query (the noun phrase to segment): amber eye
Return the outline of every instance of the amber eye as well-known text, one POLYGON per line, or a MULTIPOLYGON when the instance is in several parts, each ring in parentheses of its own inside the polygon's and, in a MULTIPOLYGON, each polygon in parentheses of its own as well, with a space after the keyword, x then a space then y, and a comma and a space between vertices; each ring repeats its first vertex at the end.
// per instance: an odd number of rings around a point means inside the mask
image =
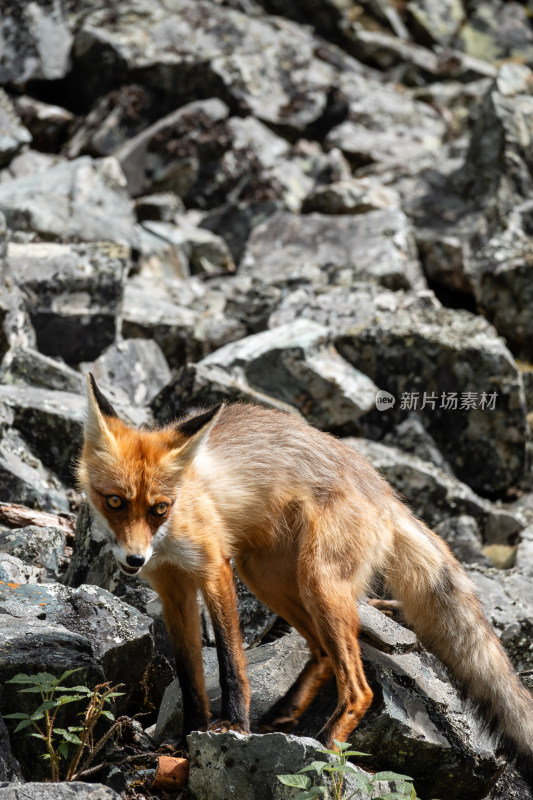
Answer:
POLYGON ((152 508, 152 513, 157 516, 162 516, 166 514, 168 508, 168 504, 164 502, 161 502, 152 508))
POLYGON ((116 495, 110 495, 106 497, 106 502, 109 507, 114 510, 118 510, 122 508, 124 504, 123 500, 120 496, 116 495))

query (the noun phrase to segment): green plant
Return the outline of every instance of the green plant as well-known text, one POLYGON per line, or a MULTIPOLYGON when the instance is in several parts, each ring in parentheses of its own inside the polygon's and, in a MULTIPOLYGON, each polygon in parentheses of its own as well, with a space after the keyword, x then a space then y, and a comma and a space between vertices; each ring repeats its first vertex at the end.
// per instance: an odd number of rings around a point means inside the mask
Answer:
POLYGON ((351 750, 349 743, 344 743, 334 740, 337 750, 321 749, 316 752, 333 755, 336 761, 314 761, 294 774, 290 775, 278 775, 277 778, 285 785, 300 789, 294 800, 313 800, 320 797, 328 799, 330 795, 327 787, 312 785, 312 781, 305 773, 309 771, 314 771, 319 775, 326 774, 330 780, 334 800, 349 800, 360 791, 370 797, 375 784, 380 781, 394 781, 398 783, 396 790, 379 796, 374 800, 416 800, 417 796, 410 777, 392 772, 379 772, 373 775, 363 773, 354 765, 347 760, 351 756, 361 757, 369 755, 351 750), (343 794, 344 775, 350 773, 356 784, 357 788, 347 796, 343 794))
POLYGON ((59 678, 47 672, 30 675, 19 673, 6 683, 26 685, 18 692, 41 694, 41 703, 32 714, 21 712, 4 715, 5 719, 16 719, 20 720, 15 729, 15 733, 29 727, 36 729, 28 735, 43 740, 46 751, 41 757, 50 761, 51 779, 58 782, 61 778, 60 773, 60 761, 68 759, 70 746, 76 746, 75 751, 68 764, 65 777, 67 781, 78 780, 87 770, 94 758, 111 736, 122 725, 120 720, 115 721, 113 713, 104 706, 123 693, 117 691, 119 686, 110 687, 110 683, 101 684, 92 689, 82 685, 71 687, 61 685, 63 681, 80 669, 66 670, 59 678), (81 724, 64 728, 56 727, 57 714, 64 705, 88 699, 85 710, 78 715, 82 717, 81 724), (113 724, 96 742, 94 738, 94 729, 100 717, 107 717, 113 724))

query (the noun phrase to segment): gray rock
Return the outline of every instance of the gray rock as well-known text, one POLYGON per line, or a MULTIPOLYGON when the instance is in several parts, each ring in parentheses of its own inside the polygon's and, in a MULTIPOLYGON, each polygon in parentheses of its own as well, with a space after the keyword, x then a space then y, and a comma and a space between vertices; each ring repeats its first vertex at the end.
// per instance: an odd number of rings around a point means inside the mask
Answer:
MULTIPOLYGON (((21 150, 0 173, 0 183, 11 182, 16 179, 30 176, 37 173, 43 172, 66 161, 61 155, 55 154, 43 153, 30 148, 21 150)), ((31 237, 31 234, 26 234, 27 239, 31 237)))
MULTIPOLYGON (((66 489, 55 474, 43 464, 33 452, 27 441, 15 429, 7 428, 0 439, 0 490, 3 501, 22 503, 28 506, 51 511, 68 511, 70 507, 66 489)), ((14 416, 12 408, 4 406, 12 425, 14 416)))
MULTIPOLYGON (((164 222, 148 221, 143 223, 144 230, 166 243, 170 250, 170 259, 171 263, 179 260, 181 267, 182 277, 187 277, 191 274, 201 274, 205 275, 236 271, 232 256, 224 239, 207 230, 189 225, 180 220, 178 225, 164 222)), ((159 270, 165 271, 165 262, 159 270)), ((146 274, 146 266, 141 271, 146 274)))
POLYGON ((148 220, 154 220, 164 222, 173 222, 177 214, 185 212, 185 206, 179 197, 173 192, 161 192, 143 196, 137 199, 135 203, 135 210, 137 218, 140 222, 148 220))
POLYGON ((399 210, 380 210, 354 216, 311 214, 303 216, 280 212, 253 230, 241 266, 241 271, 261 277, 265 281, 285 286, 292 286, 299 283, 325 284, 350 286, 355 280, 373 280, 392 289, 422 288, 425 283, 417 257, 411 230, 406 217, 399 210))
POLYGON ((200 364, 189 364, 179 369, 173 378, 152 401, 151 406, 156 419, 165 424, 182 415, 195 406, 212 406, 222 402, 249 402, 280 410, 290 414, 299 414, 295 408, 279 399, 252 388, 243 377, 234 375, 232 371, 222 368, 215 364, 200 364))
POLYGON ((456 516, 444 520, 435 526, 435 531, 446 541, 456 558, 463 563, 475 563, 490 567, 490 562, 482 552, 483 541, 475 518, 467 515, 456 516))
POLYGON ((338 147, 355 168, 375 163, 385 164, 402 163, 419 158, 426 153, 431 154, 436 152, 440 146, 445 130, 445 124, 438 114, 426 105, 415 100, 406 92, 401 92, 392 85, 368 80, 344 71, 340 77, 340 87, 348 98, 348 112, 346 120, 331 130, 326 138, 327 145, 338 147))
POLYGON ((322 116, 326 109, 328 88, 334 83, 335 71, 329 64, 315 57, 313 36, 309 31, 280 18, 259 19, 229 8, 220 8, 204 1, 175 0, 170 10, 162 4, 139 2, 133 10, 126 2, 117 4, 114 28, 105 30, 105 10, 96 10, 86 16, 75 38, 73 50, 74 79, 84 74, 86 81, 80 90, 86 98, 93 98, 124 82, 140 68, 145 88, 156 88, 175 107, 199 96, 217 96, 229 102, 244 115, 250 113, 262 121, 302 130, 322 116), (106 54, 105 69, 101 65, 104 50, 106 54))
POLYGON ((88 157, 82 157, 71 162, 61 163, 43 171, 0 184, 0 210, 4 213, 9 227, 15 231, 30 232, 48 240, 53 239, 61 241, 107 241, 136 248, 138 242, 132 205, 126 191, 125 178, 116 160, 112 158, 93 160, 88 157))
POLYGON ((533 63, 533 34, 530 29, 526 8, 517 2, 510 2, 482 0, 472 7, 468 19, 458 33, 458 44, 469 54, 492 63, 504 60, 514 60, 527 63, 533 63))
POLYGON ((113 244, 66 244, 42 243, 38 244, 11 244, 8 253, 9 264, 13 275, 24 295, 29 315, 36 332, 38 349, 44 355, 59 356, 71 363, 94 359, 107 346, 115 341, 121 305, 124 277, 130 265, 128 248, 113 244))
POLYGON ((525 529, 521 531, 520 538, 517 549, 516 556, 516 568, 522 575, 526 576, 533 577, 533 525, 529 525, 525 529))
POLYGON ((490 543, 507 543, 523 529, 526 523, 520 513, 502 508, 475 494, 470 487, 444 472, 431 463, 393 447, 363 439, 347 438, 345 442, 367 458, 390 482, 394 487, 407 501, 411 509, 431 527, 436 525, 452 516, 466 515, 474 518, 480 527, 484 541, 490 543))
POLYGON ((63 564, 66 541, 66 536, 64 531, 53 526, 41 527, 30 525, 23 528, 0 530, 0 552, 14 555, 25 563, 36 567, 44 572, 46 581, 58 581, 60 568, 63 564))
POLYGON ((459 478, 481 493, 492 495, 500 494, 523 479, 528 435, 522 382, 512 356, 493 328, 483 319, 465 311, 442 308, 431 293, 392 293, 364 283, 346 289, 312 290, 303 288, 287 296, 270 318, 271 327, 298 317, 306 317, 329 327, 333 342, 340 354, 395 398, 395 403, 385 411, 375 411, 373 437, 378 438, 383 428, 398 422, 409 412, 416 411, 422 415, 425 426, 459 478))
POLYGON ((49 783, 27 782, 22 785, 10 785, 0 784, 0 800, 117 800, 121 796, 110 788, 101 784, 73 781, 75 782, 62 782, 57 784, 49 783))
POLYGON ((2 782, 7 782, 11 783, 21 781, 22 777, 19 763, 14 757, 12 753, 7 728, 1 716, 0 717, 0 795, 2 790, 2 782))
POLYGON ((23 123, 31 134, 33 146, 40 151, 51 152, 58 152, 67 136, 68 131, 75 119, 74 114, 62 107, 45 103, 27 95, 22 95, 14 99, 14 106, 23 123))
POLYGON ((399 195, 393 190, 383 185, 378 181, 367 178, 360 178, 335 182, 322 186, 315 187, 305 199, 301 210, 305 213, 315 212, 334 215, 358 214, 385 209, 398 208, 400 204, 399 195))
POLYGON ((428 461, 448 474, 453 476, 453 471, 448 463, 438 448, 432 436, 428 433, 419 417, 414 413, 408 416, 383 438, 383 444, 395 446, 405 452, 414 454, 423 460, 428 461))
POLYGON ((5 591, 6 583, 10 588, 29 583, 36 584, 40 584, 46 580, 46 574, 44 569, 26 563, 16 556, 11 554, 0 551, 0 573, 4 586, 1 588, 5 591))
POLYGON ((92 373, 99 384, 106 384, 121 389, 132 404, 140 406, 147 405, 171 379, 170 369, 161 349, 155 340, 137 338, 123 340, 107 348, 96 361, 89 365, 85 365, 92 373))
MULTIPOLYGON (((22 712, 33 713, 37 704, 36 695, 14 691, 14 686, 5 682, 20 673, 31 674, 46 672, 59 676, 71 669, 80 670, 70 677, 71 685, 93 686, 105 680, 102 668, 92 653, 89 641, 82 635, 72 632, 62 625, 38 619, 15 617, 0 612, 0 713, 5 716, 11 713, 22 712)), ((49 767, 40 757, 43 751, 42 742, 22 733, 14 735, 13 731, 17 721, 5 720, 10 731, 13 753, 19 762, 24 776, 43 781, 49 774, 49 767)), ((20 596, 25 587, 14 583, 8 591, 11 599, 20 596)), ((77 724, 74 707, 69 705, 71 724, 77 724)), ((2 594, 6 595, 6 588, 1 583, 2 594)))
POLYGON ((469 576, 475 584, 486 614, 499 635, 501 642, 517 672, 528 674, 533 668, 533 649, 532 644, 533 622, 533 605, 531 597, 531 577, 516 570, 502 570, 477 566, 466 567, 469 576))
MULTIPOLYGON (((208 732, 194 732, 189 735, 188 742, 191 760, 188 788, 195 800, 226 800, 230 797, 252 800, 287 800, 294 797, 294 789, 284 785, 277 779, 277 775, 292 774, 316 760, 335 761, 331 755, 315 752, 323 748, 317 741, 306 737, 289 736, 279 733, 246 736, 231 731, 224 734, 208 732)), ((374 797, 394 788, 389 784, 379 781, 370 795, 357 790, 357 783, 347 771, 344 775, 344 790, 355 800, 361 800, 365 797, 374 797)), ((312 785, 328 785, 324 776, 318 778, 312 773, 308 774, 313 776, 312 785)), ((355 766, 354 771, 365 777, 370 777, 361 769, 355 766)))
POLYGON ((213 168, 230 142, 226 121, 229 115, 229 107, 217 98, 188 104, 158 121, 125 143, 115 154, 125 174, 130 194, 135 197, 156 191, 171 191, 182 197, 199 192, 197 186, 213 168))
POLYGON ((0 612, 24 623, 30 620, 44 620, 47 624, 60 625, 90 642, 92 655, 102 667, 106 678, 114 684, 123 683, 125 695, 116 701, 120 712, 126 711, 131 694, 137 690, 150 663, 153 650, 153 642, 151 634, 151 620, 136 609, 128 605, 101 588, 90 585, 83 585, 75 589, 55 583, 40 584, 26 583, 10 590, 0 583, 0 612))
POLYGON ((65 19, 63 4, 58 0, 40 0, 27 4, 21 4, 16 0, 5 0, 2 10, 3 14, 3 25, 0 34, 0 49, 4 55, 0 67, 0 83, 24 87, 28 82, 36 80, 58 80, 66 76, 69 65, 69 56, 72 39, 65 19))
POLYGON ((81 394, 85 388, 85 382, 83 376, 78 372, 57 359, 44 355, 33 349, 18 347, 13 347, 2 363, 0 371, 0 381, 5 384, 28 384, 48 389, 81 394))
POLYGON ((247 382, 254 388, 294 406, 317 426, 328 429, 354 425, 357 419, 374 407, 377 388, 365 375, 351 368, 329 344, 325 328, 309 320, 297 320, 292 323, 248 337, 219 349, 201 361, 199 365, 214 365, 230 371, 238 378, 247 382))
POLYGON ((32 141, 32 135, 22 123, 15 110, 15 109, 8 96, 3 90, 0 90, 0 167, 5 166, 22 147, 32 141))
POLYGON ((458 31, 466 18, 465 11, 460 0, 446 0, 440 4, 429 0, 410 0, 406 6, 414 24, 415 32, 424 43, 430 42, 440 44, 446 47, 452 44, 458 31))

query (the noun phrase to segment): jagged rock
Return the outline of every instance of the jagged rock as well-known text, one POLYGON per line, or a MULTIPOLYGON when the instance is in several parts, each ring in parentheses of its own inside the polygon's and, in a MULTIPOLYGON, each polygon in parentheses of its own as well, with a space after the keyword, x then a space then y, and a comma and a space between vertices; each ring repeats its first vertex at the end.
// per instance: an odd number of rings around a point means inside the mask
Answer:
POLYGON ((0 67, 0 84, 11 84, 21 88, 34 80, 58 80, 66 76, 69 65, 69 56, 72 39, 64 14, 64 7, 60 0, 37 0, 29 4, 21 4, 16 0, 5 0, 2 7, 3 23, 0 33, 0 49, 3 55, 0 67))
MULTIPOLYGON (((45 171, 59 164, 65 163, 65 159, 61 155, 44 153, 31 149, 23 149, 20 153, 13 158, 7 167, 0 172, 0 183, 4 183, 45 171)), ((26 234, 29 239, 31 234, 26 234)))
POLYGON ((74 781, 70 782, 51 783, 27 782, 22 785, 12 785, 8 786, 0 784, 0 800, 119 800, 120 795, 110 788, 102 784, 74 781))
POLYGON ((81 374, 57 359, 44 355, 37 350, 19 347, 13 347, 3 363, 0 372, 1 382, 5 384, 28 384, 48 389, 81 394, 85 387, 85 382, 81 374))
POLYGON ((348 111, 347 118, 327 134, 326 145, 338 147, 355 168, 375 163, 403 163, 411 159, 418 159, 425 153, 436 153, 440 145, 445 132, 445 125, 436 112, 424 104, 414 100, 407 92, 400 92, 393 86, 370 81, 344 71, 340 76, 340 87, 348 99, 348 111))
POLYGON ((200 363, 196 364, 188 364, 178 370, 173 378, 152 401, 151 405, 155 418, 162 423, 167 423, 182 415, 193 406, 210 406, 223 402, 249 402, 284 411, 290 414, 298 414, 296 409, 279 399, 252 388, 242 376, 235 376, 232 372, 217 365, 200 363))
POLYGON ((421 288, 425 283, 417 257, 409 224, 402 212, 395 210, 372 211, 356 216, 310 214, 302 216, 280 212, 252 231, 241 266, 242 272, 261 277, 265 281, 284 286, 293 286, 299 283, 350 285, 357 280, 373 280, 392 289, 421 288))
POLYGON ((423 42, 432 44, 437 43, 446 47, 452 44, 458 31, 461 27, 465 20, 465 11, 460 0, 448 0, 438 3, 431 0, 410 0, 407 5, 407 9, 411 17, 415 31, 423 42))
POLYGON ((251 113, 262 121, 302 130, 326 114, 328 89, 334 84, 335 70, 314 55, 314 39, 310 32, 281 18, 259 19, 229 8, 222 8, 204 1, 175 0, 170 11, 163 3, 138 2, 134 10, 126 3, 115 6, 115 21, 112 29, 105 29, 106 11, 96 10, 86 16, 75 38, 73 49, 74 80, 83 75, 80 90, 84 98, 91 99, 133 78, 138 80, 140 68, 145 89, 155 88, 172 108, 199 97, 219 96, 240 112, 251 113), (105 69, 102 65, 105 51, 105 69))
POLYGON ((132 404, 139 406, 147 405, 170 380, 171 373, 164 355, 156 341, 138 338, 124 340, 107 348, 89 367, 98 383, 106 384, 121 389, 132 404))
MULTIPOLYGON (((66 511, 70 508, 66 489, 56 475, 42 463, 32 451, 30 445, 15 429, 8 427, 3 433, 0 439, 0 488, 3 501, 22 503, 29 506, 51 511, 60 510, 66 511)), ((13 422, 14 416, 13 409, 5 405, 0 405, 0 415, 3 411, 10 427, 13 422)))
POLYGON ((31 583, 17 585, 12 583, 10 588, 0 583, 0 612, 20 621, 22 626, 29 620, 44 620, 47 624, 60 625, 89 642, 93 656, 102 667, 106 678, 114 684, 123 682, 125 695, 116 701, 120 711, 127 709, 129 699, 142 680, 151 659, 153 648, 150 619, 131 606, 126 604, 103 589, 90 585, 83 585, 75 589, 56 583, 39 584, 31 583))
POLYGON ((333 215, 358 214, 384 209, 398 208, 400 204, 400 199, 397 193, 374 180, 362 178, 336 182, 314 188, 310 194, 306 197, 302 207, 302 213, 316 212, 333 215))
MULTIPOLYGON (((0 612, 0 714, 5 715, 17 712, 32 713, 36 707, 36 695, 17 692, 7 681, 19 673, 32 674, 47 672, 60 676, 65 670, 79 669, 70 679, 73 685, 93 686, 104 681, 104 673, 97 659, 93 656, 90 644, 86 637, 67 629, 62 625, 35 618, 31 619, 11 616, 0 612)), ((43 751, 42 743, 24 734, 12 735, 17 722, 7 719, 6 723, 10 731, 13 753, 19 762, 24 776, 36 779, 45 779, 50 768, 40 757, 43 751)), ((9 590, 9 597, 16 597, 24 587, 13 583, 9 590)), ((1 583, 2 596, 6 594, 6 587, 1 583)), ((46 588, 35 586, 37 590, 46 588)))
POLYGON ((325 291, 303 288, 288 295, 271 317, 270 324, 274 326, 302 316, 328 326, 332 340, 341 355, 395 398, 395 403, 385 411, 376 410, 370 419, 375 424, 374 438, 388 425, 396 423, 409 412, 417 411, 457 476, 475 490, 488 495, 500 494, 523 478, 528 437, 524 394, 519 373, 510 353, 491 325, 483 319, 465 311, 442 308, 431 294, 391 292, 366 284, 359 284, 348 289, 336 288, 325 291))
MULTIPOLYGON (((184 224, 180 219, 179 224, 154 221, 147 221, 142 224, 142 228, 150 235, 157 238, 169 253, 166 257, 159 256, 158 272, 171 274, 175 272, 177 277, 187 278, 192 274, 203 274, 207 275, 228 272, 234 272, 235 268, 231 254, 227 245, 223 238, 207 230, 184 224), (179 270, 175 269, 176 261, 179 265, 179 270)), ((142 274, 147 274, 147 268, 145 264, 141 268, 142 274)), ((150 272, 155 271, 152 263, 150 272)))
POLYGON ((94 359, 107 346, 115 341, 123 288, 123 280, 129 267, 129 253, 126 247, 112 244, 69 244, 42 243, 38 244, 11 244, 8 252, 9 264, 17 282, 25 297, 28 313, 37 336, 38 349, 45 355, 59 356, 71 363, 94 359))
POLYGON ((533 604, 531 598, 531 576, 522 574, 519 570, 503 570, 477 566, 465 567, 475 585, 487 616, 498 633, 500 640, 517 672, 527 674, 533 667, 533 649, 532 644, 533 622, 533 604))
POLYGON ((55 239, 61 241, 107 241, 136 248, 138 242, 132 205, 126 191, 125 178, 116 160, 112 158, 93 160, 86 156, 70 162, 61 163, 43 171, 0 184, 0 210, 4 213, 9 228, 14 231, 29 232, 44 239, 55 239))
POLYGON ((66 109, 59 106, 42 102, 27 95, 22 95, 14 99, 14 106, 23 123, 31 134, 33 147, 41 151, 54 153, 58 151, 66 138, 68 131, 74 120, 74 115, 66 109))
MULTIPOLYGON (((188 742, 191 759, 188 788, 192 797, 198 800, 225 800, 229 797, 250 798, 257 800, 289 800, 294 797, 294 789, 281 784, 276 775, 293 774, 317 759, 334 762, 334 758, 329 754, 316 753, 323 748, 316 740, 277 733, 245 736, 231 731, 224 734, 208 732, 194 732, 189 735, 188 742)), ((357 790, 357 784, 349 772, 344 772, 344 790, 355 800, 361 800, 365 797, 375 797, 395 787, 385 782, 378 782, 370 795, 357 790)), ((313 778, 313 785, 327 786, 323 776, 313 778)), ((356 768, 361 775, 365 775, 362 769, 356 768)))
POLYGON ((446 519, 435 526, 435 531, 446 541, 456 558, 463 563, 475 563, 490 567, 491 561, 482 553, 483 541, 476 519, 466 514, 446 519))
MULTIPOLYGON (((0 385, 0 402, 5 403, 13 413, 13 425, 23 431, 25 436, 44 463, 52 469, 69 484, 73 482, 72 466, 81 446, 82 438, 81 424, 85 418, 86 404, 85 397, 67 392, 54 391, 27 385, 0 385)), ((139 424, 149 421, 150 417, 145 409, 117 407, 125 420, 139 424)))
POLYGON ((19 763, 14 757, 12 753, 7 728, 1 716, 0 717, 0 797, 2 792, 2 782, 21 782, 22 776, 19 763))
POLYGON ((247 337, 218 350, 200 361, 200 366, 218 366, 233 373, 238 379, 256 389, 294 406, 314 424, 322 428, 330 429, 346 426, 353 427, 357 420, 374 407, 377 388, 365 375, 351 368, 328 343, 327 329, 309 320, 297 320, 293 323, 247 337))
POLYGON ((174 222, 177 215, 185 212, 185 207, 181 199, 173 192, 161 192, 147 195, 138 198, 135 202, 135 210, 138 221, 154 220, 164 222, 174 222))
POLYGON ((393 447, 363 439, 347 438, 345 442, 367 458, 390 482, 399 493, 406 499, 411 509, 431 527, 437 525, 452 516, 465 515, 473 517, 480 527, 484 541, 491 543, 506 543, 524 528, 526 524, 520 513, 502 508, 475 494, 470 487, 445 473, 433 464, 393 447))
POLYGON ((6 584, 10 589, 17 588, 22 584, 30 583, 35 584, 40 584, 46 580, 46 574, 44 569, 25 563, 18 557, 9 553, 0 552, 0 577, 2 581, 2 590, 5 591, 6 584))
POLYGON ((471 7, 468 19, 458 32, 458 44, 469 54, 492 63, 508 59, 531 64, 533 60, 533 38, 526 9, 519 2, 503 2, 503 0, 482 0, 471 7))
POLYGON ((52 526, 42 527, 30 525, 23 528, 0 530, 0 552, 12 554, 27 564, 34 566, 43 571, 47 581, 57 581, 64 558, 64 552, 66 544, 66 536, 63 530, 52 526))
POLYGON ((22 123, 16 112, 14 107, 6 93, 0 88, 0 167, 5 166, 20 149, 31 141, 32 137, 30 133, 22 123))
POLYGON ((395 446, 405 452, 414 454, 423 460, 431 463, 448 474, 453 476, 453 471, 448 463, 438 448, 433 438, 426 430, 419 416, 414 413, 408 416, 383 438, 383 444, 395 446))

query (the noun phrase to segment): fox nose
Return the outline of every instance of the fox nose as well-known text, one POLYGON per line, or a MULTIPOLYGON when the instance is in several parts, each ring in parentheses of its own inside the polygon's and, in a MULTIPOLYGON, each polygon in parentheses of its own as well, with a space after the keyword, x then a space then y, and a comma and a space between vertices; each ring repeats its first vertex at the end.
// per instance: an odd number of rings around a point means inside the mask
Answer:
POLYGON ((144 556, 137 554, 131 554, 126 557, 126 561, 129 566, 136 568, 142 567, 145 562, 144 556))

